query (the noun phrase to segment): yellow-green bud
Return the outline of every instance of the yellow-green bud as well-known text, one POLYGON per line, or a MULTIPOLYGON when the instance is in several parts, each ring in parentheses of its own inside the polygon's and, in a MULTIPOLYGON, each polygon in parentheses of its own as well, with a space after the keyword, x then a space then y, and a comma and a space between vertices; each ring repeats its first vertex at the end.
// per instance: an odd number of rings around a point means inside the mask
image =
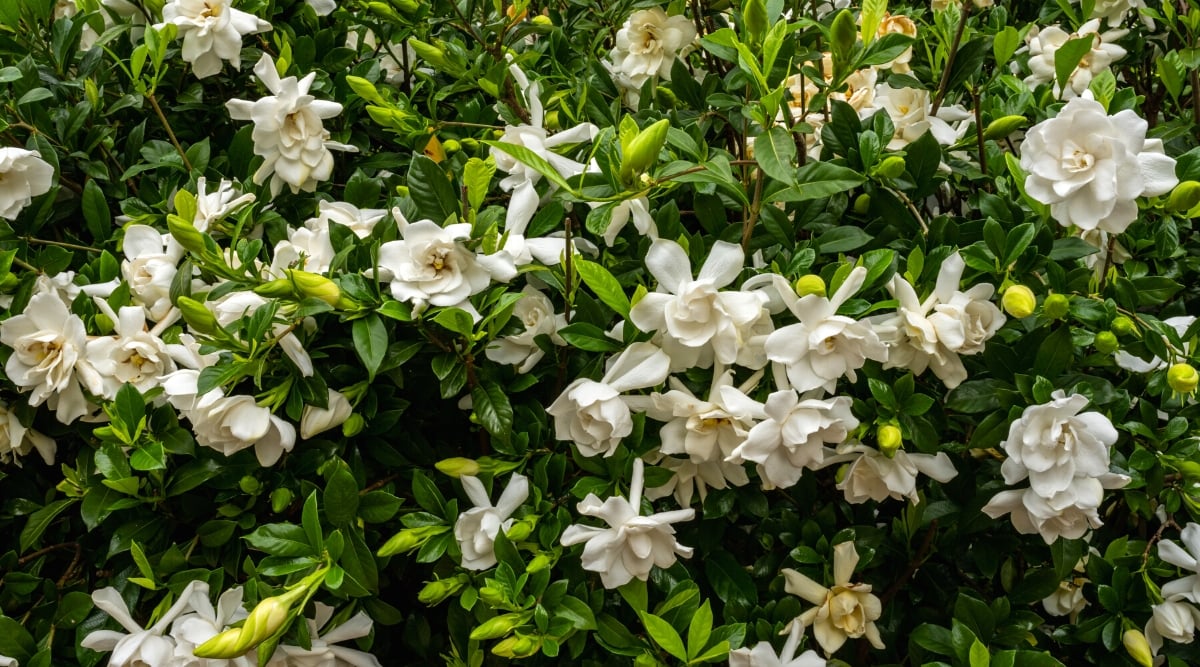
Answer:
POLYGON ((522 613, 505 613, 489 619, 474 629, 469 636, 471 640, 480 640, 497 639, 506 636, 526 621, 522 613))
POLYGON ((450 596, 461 590, 468 583, 468 579, 464 574, 457 577, 437 580, 427 583, 418 594, 418 599, 425 604, 432 606, 440 603, 450 596))
POLYGON ((501 657, 510 658, 525 658, 534 655, 540 648, 541 642, 540 638, 523 635, 519 634, 508 638, 496 644, 492 650, 493 654, 501 657))
POLYGON ((1028 317, 1033 314, 1036 309, 1037 303, 1036 298, 1031 289, 1023 285, 1017 284, 1009 287, 1004 293, 1002 299, 1002 306, 1006 312, 1019 319, 1028 317))
POLYGON ((403 21, 402 17, 398 14, 387 4, 383 2, 376 1, 367 3, 368 9, 382 18, 392 21, 403 21))
POLYGON ((352 437, 360 433, 365 426, 365 418, 361 415, 357 413, 352 413, 342 425, 342 432, 345 437, 352 437))
MULTIPOLYGON (((461 143, 463 147, 468 150, 473 151, 479 147, 478 140, 472 137, 462 138, 461 143)), ((548 123, 544 123, 544 127, 548 127, 548 123)), ((548 112, 551 113, 557 113, 555 112, 548 112)))
POLYGON ((481 469, 479 464, 474 460, 462 457, 454 457, 441 460, 436 463, 435 467, 444 474, 456 478, 458 478, 464 475, 471 476, 478 475, 481 469))
POLYGON ((506 603, 505 597, 500 590, 489 586, 485 586, 479 589, 479 598, 485 602, 488 606, 495 607, 500 606, 506 603))
POLYGON ((857 196, 854 202, 853 207, 854 212, 861 215, 866 214, 869 210, 871 200, 870 195, 864 193, 857 196))
POLYGON ((1136 328, 1133 322, 1130 318, 1123 316, 1118 316, 1112 321, 1111 330, 1115 333, 1121 336, 1126 336, 1135 333, 1136 328))
POLYGON ((180 296, 175 303, 189 327, 201 333, 208 335, 215 335, 221 328, 213 313, 200 302, 185 296, 180 296))
POLYGON ((109 334, 113 332, 115 328, 114 323, 108 316, 103 313, 97 313, 94 317, 94 324, 101 334, 109 334))
POLYGON ((1101 331, 1096 334, 1094 341, 1094 346, 1096 350, 1104 354, 1110 354, 1117 351, 1121 345, 1117 337, 1112 331, 1101 331))
POLYGON ((342 296, 341 291, 337 284, 325 276, 305 271, 289 269, 284 272, 292 282, 297 293, 304 297, 315 297, 333 306, 337 306, 341 300, 342 296))
POLYGON ((1002 117, 991 122, 984 131, 984 138, 987 140, 996 140, 1005 138, 1027 122, 1026 116, 1013 115, 1002 117))
POLYGON ((1152 667, 1154 661, 1151 649, 1147 639, 1141 631, 1134 628, 1125 631, 1122 638, 1125 649, 1133 660, 1143 667, 1152 667))
POLYGON ((402 197, 408 197, 410 193, 408 186, 404 185, 398 185, 395 189, 397 196, 402 197))
POLYGON ((198 658, 230 659, 240 656, 235 650, 241 642, 242 628, 233 628, 224 631, 208 640, 194 649, 193 654, 198 658))
POLYGON ((530 19, 533 24, 542 27, 552 27, 554 24, 550 17, 544 15, 538 14, 530 19))
POLYGON ((515 542, 527 539, 531 535, 536 521, 526 518, 514 523, 505 533, 509 540, 515 542))
POLYGON ((1200 375, 1194 367, 1187 363, 1177 363, 1170 367, 1167 374, 1167 378, 1168 384, 1175 393, 1189 395, 1195 393, 1197 387, 1200 382, 1200 375))
POLYGON ((244 492, 250 494, 256 494, 261 487, 259 480, 252 476, 246 475, 239 480, 239 488, 244 492))
POLYGON ((559 110, 552 110, 545 112, 543 126, 543 127, 549 130, 554 131, 561 129, 561 122, 559 110))
POLYGON ((391 4, 399 10, 407 14, 414 14, 420 10, 420 4, 415 0, 389 0, 391 4))
POLYGON ((876 166, 875 173, 881 176, 892 179, 900 177, 904 172, 906 168, 906 163, 904 158, 899 156, 889 156, 876 166))
POLYGON ((628 153, 623 156, 620 173, 623 182, 630 183, 657 162, 659 153, 665 143, 670 124, 669 119, 662 119, 642 130, 630 141, 628 153))
POLYGON ((242 627, 242 638, 243 652, 265 641, 280 631, 287 620, 291 611, 291 605, 295 597, 293 593, 264 598, 253 608, 242 627))
POLYGON ((267 298, 289 298, 295 295, 292 284, 288 279, 275 279, 257 286, 253 289, 254 293, 267 298))
POLYGON ((446 154, 453 154, 458 152, 463 148, 459 141, 452 139, 447 139, 441 144, 446 154))
POLYGON ((543 553, 539 553, 532 558, 526 567, 526 572, 533 573, 549 568, 552 563, 550 557, 543 553))
POLYGON ((193 254, 201 254, 205 251, 204 235, 192 223, 177 215, 172 214, 167 216, 168 229, 172 237, 184 248, 193 254))
POLYGON ((823 297, 827 294, 827 290, 825 282, 819 275, 813 274, 807 274, 797 279, 794 286, 798 296, 803 297, 812 294, 823 297))
POLYGON ((898 450, 901 449, 903 441, 901 429, 892 424, 886 424, 879 427, 877 434, 877 439, 880 452, 888 458, 893 458, 898 450))
POLYGON ((1171 212, 1184 212, 1189 211, 1200 203, 1200 182, 1190 180, 1181 182, 1174 188, 1169 197, 1167 202, 1166 209, 1171 212))
POLYGON ((425 526, 402 530, 387 541, 376 553, 381 557, 386 557, 418 549, 434 536, 448 529, 444 526, 425 526))
POLYGON ((19 282, 19 278, 14 274, 9 272, 4 274, 2 278, 0 278, 0 292, 8 292, 15 288, 19 282))
POLYGON ((1069 311, 1070 301, 1068 296, 1060 294, 1051 294, 1043 301, 1043 314, 1050 319, 1059 320, 1064 318, 1069 311))
POLYGON ((290 489, 281 487, 275 489, 271 494, 270 499, 272 511, 277 514, 283 512, 291 505, 294 495, 290 489))
POLYGON ((445 68, 447 64, 446 55, 443 49, 428 43, 410 37, 407 41, 419 58, 427 62, 434 67, 440 69, 445 68))

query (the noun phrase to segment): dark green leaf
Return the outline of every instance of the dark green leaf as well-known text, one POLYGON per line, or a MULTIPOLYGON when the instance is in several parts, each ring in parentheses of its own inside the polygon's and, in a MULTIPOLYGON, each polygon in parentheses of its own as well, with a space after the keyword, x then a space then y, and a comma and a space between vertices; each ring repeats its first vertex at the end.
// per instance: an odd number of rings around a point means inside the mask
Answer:
POLYGON ((326 518, 336 526, 345 526, 352 523, 357 517, 359 501, 359 490, 358 485, 350 471, 343 467, 339 467, 337 471, 332 475, 325 487, 322 499, 326 518))

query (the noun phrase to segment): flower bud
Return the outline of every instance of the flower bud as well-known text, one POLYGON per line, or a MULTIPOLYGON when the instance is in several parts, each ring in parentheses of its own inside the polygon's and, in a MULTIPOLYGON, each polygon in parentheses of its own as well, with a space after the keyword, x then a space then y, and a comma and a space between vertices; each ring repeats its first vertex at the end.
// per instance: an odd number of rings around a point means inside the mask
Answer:
POLYGON ((1049 294, 1043 303, 1043 314, 1047 317, 1054 320, 1061 320, 1067 315, 1070 305, 1070 301, 1068 296, 1060 294, 1049 294))
POLYGON ((808 274, 798 278, 794 285, 796 291, 799 297, 803 297, 812 294, 824 297, 827 292, 825 281, 819 275, 813 274, 808 274))
POLYGON ((267 298, 290 298, 295 295, 292 284, 288 279, 277 279, 258 285, 253 289, 254 293, 267 298))
POLYGON ((447 139, 442 145, 446 154, 453 154, 461 151, 462 147, 461 143, 459 141, 452 139, 447 139))
POLYGON ((492 650, 493 654, 501 657, 510 658, 526 658, 535 654, 540 648, 541 641, 537 638, 519 634, 508 638, 496 644, 492 650))
POLYGON ((1127 336, 1135 333, 1136 328, 1133 322, 1130 318, 1123 316, 1119 316, 1113 319, 1111 326, 1111 330, 1120 336, 1127 336))
POLYGON ((869 210, 871 200, 870 195, 864 193, 857 196, 854 202, 853 207, 854 212, 861 215, 866 214, 869 210))
POLYGON ((1148 641, 1143 633, 1135 628, 1132 628, 1125 631, 1122 638, 1125 649, 1133 660, 1144 667, 1152 667, 1153 663, 1153 656, 1148 641))
POLYGON ((537 553, 530 561, 526 567, 526 571, 531 574, 546 569, 552 565, 550 557, 542 553, 537 553))
POLYGON ((491 607, 497 607, 506 604, 507 600, 501 591, 495 588, 489 586, 485 586, 479 589, 479 598, 491 607))
POLYGON ((300 429, 300 435, 302 439, 308 439, 320 433, 344 423, 352 413, 353 409, 346 397, 339 392, 332 389, 327 389, 327 408, 321 408, 310 405, 305 406, 302 415, 300 429))
POLYGON ((390 21, 402 22, 403 18, 393 10, 391 6, 383 2, 375 1, 367 3, 367 8, 380 17, 390 21))
POLYGON ((1200 182, 1190 180, 1181 182, 1174 188, 1170 195, 1166 206, 1166 210, 1172 212, 1186 212, 1200 204, 1200 182))
POLYGON ((630 142, 627 153, 623 156, 620 172, 623 182, 629 183, 646 171, 657 162, 659 153, 665 143, 670 124, 669 119, 662 119, 639 132, 630 142))
POLYGON ((984 131, 984 140, 999 140, 1007 137, 1027 122, 1026 116, 1012 115, 1002 117, 991 122, 984 131))
POLYGON ((552 27, 554 24, 550 17, 543 15, 539 14, 534 16, 531 20, 532 24, 542 27, 552 27))
POLYGON ((1097 333, 1094 340, 1094 346, 1096 350, 1104 354, 1110 354, 1117 351, 1120 345, 1116 335, 1110 331, 1103 331, 1097 333))
POLYGON ((213 313, 200 302, 185 296, 181 296, 176 300, 176 305, 179 309, 185 321, 191 329, 207 335, 213 335, 222 330, 213 313))
POLYGON ((497 639, 506 636, 526 621, 523 614, 514 612, 499 615, 486 621, 474 629, 468 637, 473 640, 497 639))
POLYGON ((342 432, 345 437, 352 437, 360 433, 365 426, 365 420, 362 415, 355 413, 350 415, 342 425, 342 432))
POLYGON ((418 599, 425 604, 432 606, 440 603, 450 596, 455 594, 463 588, 468 582, 468 578, 464 574, 460 576, 428 582, 418 594, 418 599))
POLYGON ((255 494, 261 489, 261 483, 254 476, 246 475, 239 480, 239 488, 244 492, 248 494, 255 494))
POLYGON ((386 557, 418 549, 436 535, 448 530, 448 526, 423 526, 416 528, 411 528, 402 530, 387 541, 376 553, 381 557, 386 557))
POLYGON ((1031 289, 1023 285, 1011 285, 1004 293, 1002 299, 1002 306, 1007 313, 1019 319, 1031 316, 1036 309, 1037 303, 1036 298, 1031 289))
POLYGON ((396 195, 400 197, 408 197, 410 193, 408 186, 404 185, 398 185, 395 189, 396 195))
POLYGON ((172 237, 184 248, 194 254, 202 254, 205 249, 204 234, 197 229, 192 223, 176 215, 171 214, 167 216, 168 229, 172 237))
POLYGON ((291 505, 294 495, 290 489, 281 487, 275 489, 271 494, 270 499, 272 511, 277 514, 282 513, 291 505))
POLYGON ((225 659, 232 659, 240 656, 236 649, 241 642, 242 628, 232 628, 222 632, 193 649, 193 656, 200 658, 225 659))
POLYGON ((333 306, 337 306, 341 299, 341 291, 337 284, 325 276, 301 270, 287 269, 286 274, 292 282, 297 293, 304 297, 315 297, 333 306))
POLYGON ((532 519, 524 519, 514 523, 505 533, 509 540, 515 542, 527 539, 532 533, 535 523, 532 519))
POLYGON ((441 48, 414 38, 409 38, 407 41, 419 58, 427 62, 434 67, 438 69, 444 69, 447 65, 446 54, 441 48))
POLYGON ((899 156, 889 156, 877 165, 874 170, 876 174, 886 178, 892 179, 897 178, 904 174, 906 167, 906 163, 904 158, 899 156))
POLYGON ((479 474, 481 468, 478 462, 472 459, 461 457, 452 457, 436 462, 435 467, 444 474, 456 478, 463 476, 475 476, 479 474))
POLYGON ((1167 374, 1167 378, 1168 384, 1175 393, 1186 395, 1194 394, 1200 381, 1200 375, 1194 367, 1187 363, 1177 363, 1170 367, 1167 374))
POLYGON ((548 130, 555 131, 561 129, 561 118, 558 110, 552 110, 545 112, 543 127, 548 130))
POLYGON ((880 452, 889 458, 893 458, 898 450, 901 449, 903 441, 901 429, 892 424, 886 424, 879 427, 877 434, 877 439, 880 452))

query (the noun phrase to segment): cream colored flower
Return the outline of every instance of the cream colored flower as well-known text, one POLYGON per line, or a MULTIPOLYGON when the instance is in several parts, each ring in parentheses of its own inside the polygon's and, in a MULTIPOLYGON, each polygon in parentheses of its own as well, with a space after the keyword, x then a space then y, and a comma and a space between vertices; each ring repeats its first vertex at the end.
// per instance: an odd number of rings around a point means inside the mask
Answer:
POLYGON ((1093 19, 1083 24, 1076 32, 1070 33, 1055 25, 1039 30, 1037 26, 1033 26, 1026 37, 1030 54, 1029 63, 1031 74, 1025 80, 1026 85, 1033 87, 1043 83, 1054 83, 1054 95, 1066 99, 1077 97, 1087 90, 1094 76, 1108 69, 1110 65, 1126 55, 1126 50, 1113 42, 1127 34, 1128 30, 1110 30, 1100 33, 1100 19, 1093 19), (1056 77, 1056 52, 1067 42, 1082 37, 1092 37, 1093 47, 1082 59, 1068 78, 1066 89, 1061 89, 1056 77))
POLYGON ((345 395, 333 389, 327 389, 327 407, 323 408, 312 405, 306 405, 302 413, 300 429, 300 439, 308 439, 322 432, 341 425, 349 418, 354 410, 345 395))
POLYGON ((670 81, 673 64, 677 56, 686 55, 697 35, 695 27, 687 17, 680 15, 668 17, 663 9, 656 7, 633 12, 616 35, 616 44, 609 56, 610 61, 604 63, 618 84, 627 91, 626 101, 635 106, 639 92, 646 81, 655 76, 670 81))
MULTIPOLYGON (((889 12, 885 14, 877 29, 876 37, 881 38, 891 34, 901 34, 915 39, 918 34, 917 26, 911 18, 903 15, 893 15, 889 12)), ((889 63, 880 66, 881 68, 888 69, 895 73, 907 73, 911 72, 910 62, 914 51, 911 46, 889 63)))
POLYGON ((472 570, 485 570, 498 563, 494 551, 494 542, 499 532, 509 530, 513 523, 512 516, 529 496, 529 479, 518 473, 513 473, 498 502, 493 505, 484 486, 476 477, 464 475, 460 477, 464 490, 474 506, 460 513, 454 527, 454 533, 462 554, 462 567, 472 570))
POLYGON ((20 466, 20 458, 36 450, 47 465, 53 465, 57 449, 55 440, 37 431, 22 424, 16 414, 8 409, 8 403, 0 401, 0 463, 6 464, 11 461, 20 466))
POLYGON ((0 218, 15 220, 20 211, 32 202, 33 198, 49 191, 54 177, 54 168, 36 152, 14 147, 2 147, 0 151, 0 218))
POLYGON ((271 24, 251 14, 233 8, 229 0, 171 0, 161 8, 164 22, 154 27, 159 28, 168 23, 178 26, 178 37, 183 40, 181 55, 184 60, 192 64, 194 75, 202 79, 221 72, 222 61, 229 61, 234 68, 240 68, 242 38, 246 35, 271 30, 271 24))
POLYGON ((871 593, 872 587, 867 584, 849 582, 859 558, 853 541, 839 543, 834 548, 834 586, 828 589, 795 570, 786 569, 782 571, 786 579, 785 590, 815 605, 800 615, 796 621, 813 628, 815 639, 829 656, 837 651, 847 639, 865 637, 876 649, 883 649, 884 645, 875 622, 881 616, 882 608, 879 598, 871 593))

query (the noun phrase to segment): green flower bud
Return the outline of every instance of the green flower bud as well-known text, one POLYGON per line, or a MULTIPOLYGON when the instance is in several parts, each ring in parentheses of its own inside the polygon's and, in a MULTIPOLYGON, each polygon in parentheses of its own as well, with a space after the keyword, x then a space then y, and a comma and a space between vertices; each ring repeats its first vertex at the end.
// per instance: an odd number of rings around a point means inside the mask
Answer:
POLYGON ((521 541, 527 539, 531 534, 535 525, 535 521, 527 518, 514 523, 506 532, 506 536, 513 542, 521 541))
POLYGON ((185 296, 180 296, 175 303, 189 327, 201 333, 208 335, 215 335, 222 330, 214 315, 200 302, 185 296))
POLYGON ((471 476, 475 476, 479 474, 481 468, 479 464, 474 460, 462 457, 454 457, 439 461, 434 465, 438 470, 451 477, 458 478, 464 475, 471 476))
POLYGON ((1002 299, 1002 306, 1007 313, 1019 319, 1029 317, 1036 310, 1037 302, 1031 289, 1023 285, 1011 285, 1004 293, 1002 299))
POLYGON ((1068 314, 1070 305, 1070 300, 1068 296, 1060 294, 1051 294, 1044 299, 1042 312, 1045 316, 1054 320, 1061 320, 1068 314))
POLYGON ((542 27, 552 27, 554 24, 550 17, 544 15, 538 14, 530 19, 532 24, 542 27))
POLYGON ((496 639, 507 636, 516 628, 525 623, 524 614, 513 612, 499 615, 486 621, 474 629, 469 636, 471 640, 481 640, 496 639))
POLYGON ((230 628, 211 638, 194 649, 193 654, 198 658, 230 659, 240 656, 235 650, 241 642, 242 628, 230 628))
POLYGON ((1126 336, 1134 334, 1136 332, 1136 328, 1133 322, 1130 318, 1123 316, 1119 316, 1113 319, 1111 326, 1111 330, 1115 333, 1121 336, 1126 336))
POLYGON ((401 22, 403 18, 393 10, 391 6, 383 2, 374 1, 376 2, 368 2, 367 6, 369 10, 378 16, 387 20, 401 22))
POLYGON ((453 154, 458 152, 463 148, 459 141, 452 139, 447 139, 442 144, 443 150, 448 154, 453 154))
POLYGON ((397 196, 402 197, 408 197, 410 193, 408 186, 404 185, 398 185, 395 189, 397 196))
POLYGON ((1094 346, 1096 350, 1104 354, 1110 354, 1117 351, 1121 347, 1117 337, 1112 331, 1103 331, 1097 333, 1094 340, 1094 346))
POLYGON ((1200 204, 1200 182, 1190 180, 1181 182, 1174 188, 1170 195, 1165 209, 1172 212, 1186 212, 1200 204))
POLYGON ((443 69, 448 65, 444 50, 436 46, 410 37, 407 41, 419 58, 427 62, 434 67, 438 69, 443 69))
POLYGON ((886 178, 892 179, 897 178, 904 174, 906 167, 906 163, 904 158, 899 156, 889 156, 877 165, 874 170, 876 174, 886 178))
POLYGON ((197 229, 192 223, 176 215, 167 215, 168 229, 173 238, 185 249, 194 254, 203 254, 205 249, 204 234, 197 229))
POLYGON ((456 594, 468 583, 469 579, 463 574, 457 577, 437 580, 427 583, 418 594, 418 599, 425 604, 432 606, 440 603, 450 596, 456 594))
POLYGON ((1007 137, 1027 122, 1025 116, 1013 115, 1002 117, 991 122, 984 131, 984 138, 987 140, 999 140, 1007 137))
POLYGON ((845 464, 842 464, 837 470, 835 474, 835 483, 839 484, 843 482, 849 469, 849 463, 845 464))
POLYGON ((550 557, 543 553, 539 553, 532 558, 526 567, 526 571, 529 573, 534 573, 546 569, 551 566, 552 563, 550 557))
POLYGON ((1190 395, 1195 393, 1200 380, 1200 375, 1194 367, 1187 363, 1177 363, 1170 367, 1167 374, 1167 378, 1168 384, 1174 392, 1183 395, 1190 395))
POLYGON ((1150 646, 1147 639, 1141 631, 1134 628, 1125 631, 1122 638, 1123 644, 1127 652, 1133 660, 1143 667, 1152 667, 1154 661, 1150 646))
POLYGON ((500 590, 489 586, 485 586, 479 589, 479 597, 488 605, 492 607, 497 607, 506 604, 507 600, 500 590))
MULTIPOLYGON (((478 140, 472 137, 468 137, 461 140, 462 147, 467 150, 472 151, 476 150, 479 146, 478 140)), ((558 112, 552 111, 547 114, 547 118, 551 114, 555 114, 558 112)), ((548 127, 548 120, 544 125, 544 127, 548 127)))
POLYGON ((365 426, 365 418, 361 415, 357 413, 352 413, 342 425, 342 432, 345 437, 352 437, 360 433, 365 426))
POLYGON ((626 183, 631 183, 639 176, 646 171, 657 162, 659 153, 665 143, 670 124, 669 119, 662 119, 639 132, 630 142, 628 152, 623 157, 620 169, 621 180, 626 183))
POLYGON ((376 553, 381 557, 385 557, 408 552, 419 548, 436 535, 447 530, 447 526, 424 526, 420 527, 402 530, 387 541, 376 553))
POLYGON ((501 657, 510 658, 526 658, 535 654, 540 649, 541 639, 519 634, 508 638, 496 644, 492 650, 493 654, 501 657))
POLYGON ((277 514, 284 512, 291 504, 294 497, 293 492, 289 489, 281 487, 272 491, 270 498, 271 507, 273 512, 277 514))
POLYGON ((893 458, 898 450, 900 450, 903 442, 901 429, 892 424, 886 424, 879 427, 877 434, 877 439, 880 452, 889 458, 893 458))
POLYGON ((865 215, 869 210, 871 200, 870 195, 864 193, 857 196, 854 202, 853 207, 854 212, 861 215, 865 215))
POLYGON ((295 293, 291 282, 286 279, 277 279, 258 285, 253 289, 254 293, 267 298, 289 298, 293 297, 295 293))
POLYGON ((261 488, 261 484, 254 476, 246 475, 239 480, 239 488, 244 492, 248 494, 256 494, 261 488))
POLYGON ((826 283, 819 275, 813 274, 808 274, 800 277, 795 283, 794 287, 798 295, 802 297, 812 294, 824 297, 827 293, 826 283))
POLYGON ((411 15, 417 13, 420 9, 420 4, 415 0, 389 0, 392 6, 404 13, 411 15))
POLYGON ((341 300, 342 294, 338 285, 325 276, 305 271, 288 269, 285 273, 292 282, 297 293, 304 297, 315 297, 333 306, 337 306, 341 300))
POLYGON ((544 119, 543 127, 549 130, 554 131, 561 129, 561 122, 559 110, 546 111, 544 119))

